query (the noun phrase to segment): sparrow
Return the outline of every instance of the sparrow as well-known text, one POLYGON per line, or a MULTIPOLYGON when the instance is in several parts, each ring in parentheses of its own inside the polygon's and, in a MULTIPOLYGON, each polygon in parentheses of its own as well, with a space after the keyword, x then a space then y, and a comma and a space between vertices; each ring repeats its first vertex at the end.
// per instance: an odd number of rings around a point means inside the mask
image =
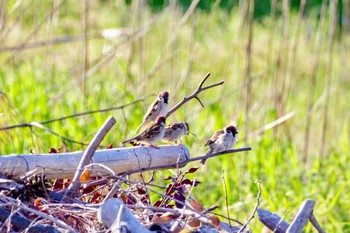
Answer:
POLYGON ((168 102, 169 94, 167 91, 163 91, 159 93, 156 100, 151 104, 146 113, 141 124, 140 125, 137 129, 137 132, 140 128, 141 129, 147 125, 151 122, 154 122, 158 116, 166 116, 169 110, 169 106, 168 102))
POLYGON ((130 139, 121 142, 124 144, 130 142, 146 143, 153 147, 157 147, 155 144, 163 138, 165 131, 165 117, 163 116, 159 116, 153 124, 142 132, 136 136, 130 139))
MULTIPOLYGON (((224 128, 224 129, 216 131, 212 137, 206 142, 205 146, 209 146, 209 149, 206 155, 214 153, 228 150, 235 146, 236 142, 237 142, 237 138, 236 134, 238 134, 237 129, 233 125, 229 125, 224 128)), ((204 165, 206 161, 206 159, 204 159, 200 162, 204 165)))
POLYGON ((189 127, 187 123, 188 122, 176 122, 178 123, 173 123, 168 125, 165 129, 165 133, 163 139, 164 142, 169 143, 173 142, 177 143, 177 142, 183 135, 187 135, 189 132, 189 127))

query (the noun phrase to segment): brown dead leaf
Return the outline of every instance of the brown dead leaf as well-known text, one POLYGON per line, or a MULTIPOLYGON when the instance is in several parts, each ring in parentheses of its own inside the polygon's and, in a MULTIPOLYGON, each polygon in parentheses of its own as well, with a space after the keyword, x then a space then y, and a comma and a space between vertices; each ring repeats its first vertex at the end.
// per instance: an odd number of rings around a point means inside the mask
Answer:
POLYGON ((108 149, 112 149, 113 148, 113 144, 112 143, 110 144, 105 148, 108 149))
POLYGON ((175 218, 175 215, 174 215, 170 213, 164 213, 163 215, 159 216, 155 214, 152 219, 152 221, 153 223, 161 225, 168 224, 175 218))
POLYGON ((34 206, 38 207, 41 203, 41 199, 40 198, 36 198, 34 201, 34 206))
POLYGON ((195 209, 197 212, 202 212, 204 210, 203 205, 203 204, 197 201, 193 201, 195 202, 191 202, 190 204, 194 210, 195 209))
POLYGON ((200 227, 201 223, 200 220, 196 219, 190 219, 192 220, 188 221, 187 225, 191 227, 192 228, 196 228, 200 227))
POLYGON ((220 225, 220 221, 218 217, 214 215, 212 215, 208 218, 210 218, 211 222, 214 226, 216 229, 220 231, 221 229, 220 225))
POLYGON ((80 182, 88 181, 90 178, 91 171, 87 169, 86 168, 80 177, 80 182))

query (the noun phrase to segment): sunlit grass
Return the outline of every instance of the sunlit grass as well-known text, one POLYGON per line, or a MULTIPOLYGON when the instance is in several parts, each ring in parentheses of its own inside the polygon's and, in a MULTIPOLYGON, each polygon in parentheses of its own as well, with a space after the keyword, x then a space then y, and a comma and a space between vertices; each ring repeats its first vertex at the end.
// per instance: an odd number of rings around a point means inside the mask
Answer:
MULTIPOLYGON (((142 39, 131 43, 122 44, 123 40, 110 41, 100 38, 89 40, 89 69, 93 68, 115 45, 117 50, 112 58, 85 80, 85 97, 82 83, 77 82, 83 75, 83 56, 84 42, 80 41, 21 51, 13 54, 6 52, 0 53, 0 90, 5 94, 0 97, 0 126, 10 125, 34 121, 42 121, 89 110, 101 109, 125 104, 148 95, 154 95, 163 90, 170 90, 172 106, 192 92, 207 72, 212 72, 207 84, 225 80, 224 86, 209 90, 199 96, 206 108, 202 107, 193 99, 170 117, 167 122, 186 120, 197 137, 189 136, 182 141, 190 148, 192 157, 202 155, 207 151, 203 146, 214 131, 232 123, 237 125, 240 139, 236 147, 251 146, 253 151, 223 156, 210 160, 193 175, 203 183, 193 190, 195 197, 207 207, 219 204, 222 215, 226 213, 226 195, 231 216, 244 222, 253 210, 257 193, 256 179, 262 181, 261 207, 276 212, 290 222, 297 212, 299 205, 306 199, 316 200, 315 215, 328 232, 346 232, 350 230, 348 212, 350 207, 349 198, 349 90, 349 45, 345 42, 349 35, 343 34, 337 36, 333 58, 331 91, 325 155, 319 155, 325 99, 323 97, 327 68, 328 26, 321 31, 324 41, 320 53, 320 62, 316 82, 312 87, 309 81, 314 60, 315 44, 318 21, 314 18, 304 18, 302 25, 290 87, 290 95, 286 102, 279 102, 291 52, 296 16, 292 14, 287 42, 282 33, 285 26, 281 16, 273 22, 269 17, 253 24, 251 103, 247 116, 245 110, 247 24, 240 25, 242 19, 237 8, 229 15, 221 11, 213 12, 213 17, 209 18, 207 13, 199 11, 192 15, 186 25, 181 29, 174 45, 163 50, 173 31, 171 27, 174 19, 180 20, 179 12, 153 13, 147 8, 142 9, 142 22, 135 22, 135 9, 120 2, 116 3, 91 1, 89 33, 93 34, 107 28, 137 28, 157 16, 156 20, 142 39), (302 158, 308 97, 311 89, 315 90, 309 150, 307 164, 303 164, 302 158), (295 112, 295 116, 281 125, 245 142, 249 134, 280 117, 279 104, 284 106, 284 114, 295 112), (159 58, 161 63, 151 76, 147 76, 159 58), (224 193, 223 176, 229 192, 224 193), (245 132, 245 121, 249 122, 249 131, 245 132)), ((113 143, 116 147, 121 140, 133 135, 147 107, 153 100, 154 96, 138 104, 119 110, 79 117, 46 125, 55 132, 78 141, 89 142, 107 117, 112 114, 118 121, 101 144, 106 145, 113 143)), ((51 147, 61 147, 61 139, 39 128, 19 128, 7 131, 0 131, 0 154, 39 152, 48 152, 51 147)), ((68 2, 63 4, 56 21, 47 21, 30 42, 46 40, 67 35, 83 35, 83 6, 68 2)), ((18 45, 50 10, 52 6, 36 4, 17 24, 12 26, 12 32, 4 38, 2 46, 18 45)), ((81 145, 65 142, 71 151, 84 149, 81 145)), ((253 230, 258 231, 263 227, 256 219, 250 224, 253 230)), ((169 173, 156 171, 157 183, 169 173)), ((14 22, 14 18, 8 18, 9 22, 14 22)))

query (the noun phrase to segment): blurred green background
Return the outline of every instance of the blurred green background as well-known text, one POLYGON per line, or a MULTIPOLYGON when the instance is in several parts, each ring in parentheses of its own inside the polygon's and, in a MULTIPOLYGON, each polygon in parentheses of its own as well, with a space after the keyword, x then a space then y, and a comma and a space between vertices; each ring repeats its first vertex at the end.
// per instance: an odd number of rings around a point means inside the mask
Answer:
MULTIPOLYGON (((257 193, 256 179, 262 181, 261 207, 277 213, 288 221, 292 220, 303 200, 310 199, 317 201, 314 213, 327 232, 350 232, 349 219, 350 199, 349 193, 350 83, 349 75, 350 71, 349 53, 350 43, 350 1, 303 1, 304 5, 299 1, 198 1, 152 1, 66 1, 62 0, 42 1, 18 1, 4 0, 0 5, 0 128, 33 121, 40 122, 82 112, 121 106, 146 97, 143 101, 116 110, 80 116, 47 124, 42 127, 23 127, 0 131, 0 154, 47 153, 51 147, 74 151, 84 149, 108 116, 113 115, 118 121, 101 144, 118 146, 121 140, 133 136, 148 106, 160 90, 169 90, 171 107, 193 92, 207 72, 212 72, 207 84, 223 80, 225 84, 202 93, 199 97, 206 107, 202 108, 196 100, 190 101, 168 119, 168 123, 183 120, 188 121, 191 131, 199 137, 188 136, 182 140, 190 149, 192 157, 203 155, 207 151, 203 146, 215 131, 229 124, 235 124, 240 132, 237 147, 251 146, 253 151, 223 156, 208 160, 204 167, 197 163, 188 166, 201 168, 192 176, 203 183, 193 190, 193 195, 207 207, 219 205, 217 212, 226 215, 226 204, 232 218, 245 222, 253 210, 257 193), (228 191, 224 191, 224 180, 228 191)), ((163 179, 169 175, 170 171, 156 171, 156 182, 164 183, 163 179)), ((255 232, 261 231, 262 224, 255 218, 249 226, 255 232)), ((308 225, 305 232, 312 232, 312 226, 308 225)))

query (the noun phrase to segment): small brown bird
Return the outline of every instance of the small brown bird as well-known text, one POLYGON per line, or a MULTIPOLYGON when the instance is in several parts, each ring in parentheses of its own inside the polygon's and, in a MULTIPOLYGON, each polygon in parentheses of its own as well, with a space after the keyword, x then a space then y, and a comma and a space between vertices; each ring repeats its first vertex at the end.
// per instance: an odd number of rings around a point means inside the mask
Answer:
POLYGON ((165 131, 165 118, 164 116, 161 116, 157 117, 156 122, 142 132, 136 136, 130 139, 126 140, 122 142, 123 144, 134 141, 140 143, 145 143, 151 145, 149 146, 157 147, 155 144, 163 138, 165 131))
MULTIPOLYGON (((228 150, 234 147, 237 141, 237 137, 236 134, 238 134, 237 130, 234 126, 230 125, 224 128, 224 129, 216 131, 212 137, 206 142, 205 146, 209 146, 209 149, 206 155, 214 153, 228 150)), ((206 159, 204 159, 200 162, 204 165, 206 161, 206 159)))
POLYGON ((150 122, 152 122, 156 120, 158 116, 166 116, 169 110, 169 104, 168 102, 169 94, 167 91, 163 91, 159 93, 156 100, 151 104, 146 113, 141 124, 137 129, 137 131, 142 128, 147 126, 150 122))
POLYGON ((187 123, 188 122, 176 122, 178 123, 173 123, 169 125, 165 128, 165 133, 163 139, 164 142, 169 143, 175 142, 176 143, 183 135, 187 135, 189 132, 189 127, 187 123))

